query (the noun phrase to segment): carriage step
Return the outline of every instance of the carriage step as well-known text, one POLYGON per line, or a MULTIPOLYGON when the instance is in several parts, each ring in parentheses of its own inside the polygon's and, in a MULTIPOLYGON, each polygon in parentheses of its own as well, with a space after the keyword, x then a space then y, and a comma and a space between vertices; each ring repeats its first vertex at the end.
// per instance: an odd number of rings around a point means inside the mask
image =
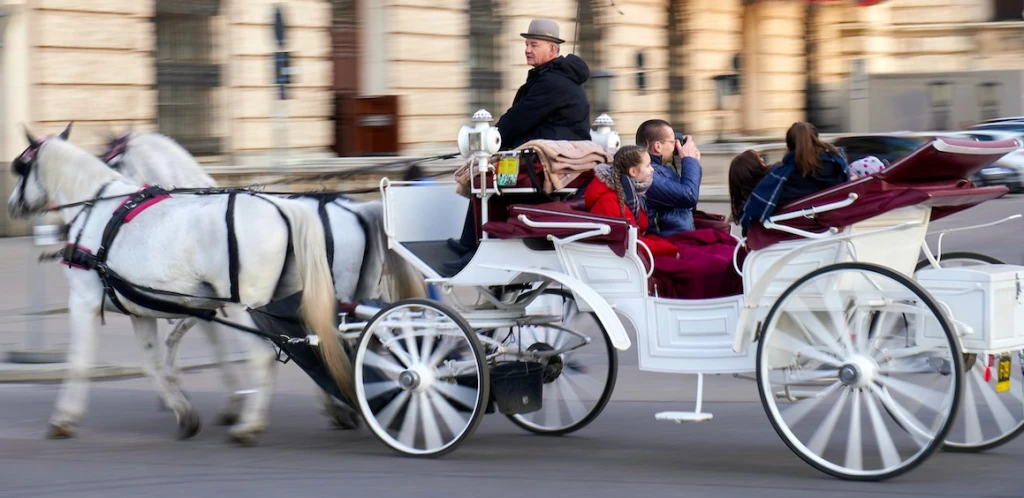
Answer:
POLYGON ((656 420, 661 421, 669 421, 678 423, 691 422, 703 422, 711 420, 713 416, 713 414, 705 412, 692 412, 670 411, 656 413, 655 416, 656 420))

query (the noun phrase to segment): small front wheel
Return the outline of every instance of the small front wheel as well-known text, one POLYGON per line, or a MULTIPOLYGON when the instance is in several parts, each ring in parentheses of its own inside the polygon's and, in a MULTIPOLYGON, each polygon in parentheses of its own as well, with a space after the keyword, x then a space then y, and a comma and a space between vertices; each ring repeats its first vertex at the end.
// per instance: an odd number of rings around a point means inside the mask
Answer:
POLYGON ((489 397, 489 379, 482 348, 474 331, 458 313, 446 305, 426 299, 410 299, 397 302, 381 310, 368 323, 357 344, 354 366, 354 378, 359 409, 373 434, 391 448, 401 453, 414 456, 435 457, 451 452, 474 432, 482 420, 489 397))

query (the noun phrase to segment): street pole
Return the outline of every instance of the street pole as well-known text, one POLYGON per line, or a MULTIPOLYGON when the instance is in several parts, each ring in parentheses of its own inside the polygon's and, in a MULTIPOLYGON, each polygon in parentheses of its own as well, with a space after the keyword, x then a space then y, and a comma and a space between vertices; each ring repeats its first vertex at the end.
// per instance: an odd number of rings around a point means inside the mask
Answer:
MULTIPOLYGON (((66 363, 66 351, 46 350, 44 307, 44 303, 46 292, 46 264, 30 265, 29 276, 31 289, 29 309, 30 319, 26 322, 25 341, 26 349, 9 351, 8 360, 13 363, 30 363, 34 364, 51 363, 66 363)), ((43 224, 35 223, 33 227, 34 244, 36 247, 51 246, 59 243, 60 226, 53 224, 43 224)))
POLYGON ((287 86, 290 82, 289 53, 285 49, 285 25, 281 5, 276 3, 273 7, 273 28, 277 49, 274 55, 275 75, 275 102, 273 106, 272 126, 273 140, 277 168, 283 168, 288 144, 287 137, 287 110, 286 106, 287 92, 287 86))

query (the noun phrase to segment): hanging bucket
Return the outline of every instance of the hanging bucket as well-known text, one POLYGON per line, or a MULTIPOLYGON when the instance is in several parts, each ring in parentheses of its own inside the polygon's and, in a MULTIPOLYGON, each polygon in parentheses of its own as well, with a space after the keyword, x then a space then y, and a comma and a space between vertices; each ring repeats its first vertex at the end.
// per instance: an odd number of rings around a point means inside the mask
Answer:
POLYGON ((544 364, 536 362, 511 362, 499 362, 490 369, 491 388, 499 412, 506 414, 519 414, 533 412, 539 410, 542 405, 543 381, 544 364))

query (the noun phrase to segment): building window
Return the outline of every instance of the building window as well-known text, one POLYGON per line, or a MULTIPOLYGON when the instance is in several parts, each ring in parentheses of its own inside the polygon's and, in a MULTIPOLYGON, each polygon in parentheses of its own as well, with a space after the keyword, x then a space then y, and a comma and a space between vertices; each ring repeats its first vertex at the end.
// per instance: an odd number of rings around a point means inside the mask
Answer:
POLYGON ((502 86, 502 75, 500 67, 499 37, 502 31, 501 19, 497 14, 497 0, 470 0, 469 68, 470 72, 470 114, 480 109, 487 109, 496 119, 503 111, 500 100, 502 86))
POLYGON ((1024 20, 1024 0, 992 0, 993 8, 993 21, 1019 21, 1024 20))
POLYGON ((195 157, 221 154, 221 139, 214 133, 215 113, 214 91, 220 86, 221 78, 220 66, 213 61, 212 17, 218 13, 219 0, 202 0, 170 1, 158 0, 156 6, 156 53, 157 123, 159 131, 177 141, 195 157))

